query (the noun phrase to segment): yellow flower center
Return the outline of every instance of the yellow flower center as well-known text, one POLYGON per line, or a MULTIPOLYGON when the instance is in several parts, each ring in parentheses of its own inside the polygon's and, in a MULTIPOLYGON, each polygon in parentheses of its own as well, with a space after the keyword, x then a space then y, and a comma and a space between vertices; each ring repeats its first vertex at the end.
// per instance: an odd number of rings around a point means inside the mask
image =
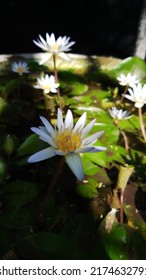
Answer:
POLYGON ((60 150, 64 152, 72 152, 76 150, 76 149, 80 147, 81 143, 81 135, 79 133, 75 133, 73 136, 71 131, 65 130, 67 131, 63 131, 63 133, 58 132, 56 139, 56 143, 59 149, 60 150))
POLYGON ((55 44, 53 46, 52 44, 52 49, 54 52, 58 51, 58 46, 59 45, 55 44))
POLYGON ((21 76, 23 74, 25 70, 24 67, 18 67, 17 71, 21 76))
POLYGON ((51 87, 50 84, 44 84, 43 87, 44 90, 50 90, 51 87))

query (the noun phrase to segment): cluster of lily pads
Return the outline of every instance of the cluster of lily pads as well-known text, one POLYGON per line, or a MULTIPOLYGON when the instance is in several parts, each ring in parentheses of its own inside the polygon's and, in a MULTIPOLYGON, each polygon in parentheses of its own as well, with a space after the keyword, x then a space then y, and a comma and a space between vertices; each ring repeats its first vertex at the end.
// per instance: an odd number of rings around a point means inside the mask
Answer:
POLYGON ((48 259, 116 259, 145 258, 145 252, 139 251, 139 245, 146 242, 145 237, 146 225, 144 216, 146 212, 144 200, 146 187, 145 183, 146 175, 146 155, 145 150, 146 144, 145 115, 146 93, 146 63, 138 57, 130 57, 110 68, 100 67, 91 61, 90 67, 83 73, 78 72, 70 67, 71 56, 66 54, 75 43, 65 36, 56 39, 54 34, 46 33, 46 41, 40 34, 38 40, 32 40, 42 51, 42 57, 38 63, 35 59, 23 59, 19 57, 14 57, 1 67, 0 104, 1 155, 0 160, 0 208, 0 223, 2 230, 0 235, 2 242, 1 258, 48 259), (61 70, 58 63, 58 58, 68 62, 68 70, 61 70), (52 61, 53 67, 49 67, 52 61))

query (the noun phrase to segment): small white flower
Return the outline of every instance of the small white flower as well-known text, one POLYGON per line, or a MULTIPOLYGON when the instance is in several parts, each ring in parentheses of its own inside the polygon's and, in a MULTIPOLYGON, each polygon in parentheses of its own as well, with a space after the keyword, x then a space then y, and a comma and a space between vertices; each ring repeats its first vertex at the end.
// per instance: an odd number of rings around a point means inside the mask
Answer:
POLYGON ((63 120, 62 111, 58 107, 57 122, 57 127, 53 128, 53 127, 44 116, 39 116, 44 126, 32 127, 31 130, 38 135, 41 140, 46 142, 51 146, 34 154, 28 158, 28 162, 32 163, 41 161, 52 157, 56 155, 65 156, 66 162, 76 177, 81 181, 84 179, 84 175, 82 163, 81 158, 79 153, 90 152, 98 152, 106 150, 106 148, 101 146, 92 146, 103 133, 104 131, 97 132, 91 135, 92 136, 87 136, 87 135, 93 127, 96 120, 95 119, 85 126, 86 118, 86 112, 81 116, 75 125, 73 123, 73 116, 71 110, 68 110, 64 121, 63 120))
POLYGON ((112 118, 114 119, 123 120, 121 119, 126 119, 131 117, 130 113, 126 110, 125 111, 121 109, 117 109, 116 107, 113 107, 109 109, 109 112, 112 118))
POLYGON ((126 77, 124 74, 119 74, 121 75, 117 77, 117 81, 118 80, 120 85, 124 86, 128 86, 133 87, 133 85, 137 84, 139 81, 139 80, 136 75, 132 75, 131 73, 128 73, 126 77))
POLYGON ((40 63, 41 64, 45 63, 52 55, 57 55, 66 60, 69 60, 69 57, 64 53, 71 50, 70 47, 75 43, 74 41, 70 42, 69 43, 70 37, 65 37, 67 36, 62 37, 60 36, 56 41, 55 36, 53 32, 50 36, 47 32, 46 35, 46 42, 41 35, 39 35, 39 39, 36 41, 37 40, 33 40, 34 43, 44 51, 49 53, 47 55, 40 63))
POLYGON ((11 67, 12 71, 18 73, 20 75, 22 75, 24 73, 29 73, 29 71, 28 64, 26 62, 22 62, 20 61, 18 62, 13 62, 11 67))
POLYGON ((48 94, 50 92, 55 93, 58 91, 55 89, 59 87, 59 83, 56 83, 55 81, 55 77, 52 75, 49 76, 47 73, 44 77, 37 78, 37 84, 33 86, 35 87, 33 88, 42 89, 45 94, 48 94))
POLYGON ((125 97, 130 100, 134 102, 135 102, 135 107, 140 108, 144 106, 145 103, 146 105, 146 83, 143 87, 139 82, 138 85, 133 85, 133 88, 132 89, 128 89, 128 90, 130 94, 128 95, 129 94, 124 94, 124 98, 125 97))

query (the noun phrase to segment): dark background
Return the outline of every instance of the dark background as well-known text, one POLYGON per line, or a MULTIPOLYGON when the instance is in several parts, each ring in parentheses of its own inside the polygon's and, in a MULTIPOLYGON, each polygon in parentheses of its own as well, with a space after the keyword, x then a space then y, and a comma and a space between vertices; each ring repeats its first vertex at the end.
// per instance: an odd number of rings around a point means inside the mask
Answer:
POLYGON ((0 54, 19 53, 24 53, 41 52, 41 49, 36 46, 32 41, 33 39, 37 39, 40 33, 44 38, 47 31, 50 35, 53 31, 56 37, 65 35, 71 38, 71 41, 76 41, 76 44, 72 46, 72 50, 70 52, 74 53, 92 55, 98 55, 113 56, 123 58, 133 55, 137 36, 139 20, 143 5, 144 0, 82 0, 74 1, 60 0, 56 1, 52 0, 6 0, 4 1, 0 0, 0 54))

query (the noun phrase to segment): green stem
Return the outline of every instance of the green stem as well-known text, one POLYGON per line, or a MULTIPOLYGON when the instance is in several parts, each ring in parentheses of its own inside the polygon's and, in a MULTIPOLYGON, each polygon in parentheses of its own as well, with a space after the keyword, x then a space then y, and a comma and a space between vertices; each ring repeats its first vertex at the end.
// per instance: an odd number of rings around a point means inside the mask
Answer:
POLYGON ((56 183, 59 176, 61 174, 64 163, 64 157, 62 157, 59 163, 55 173, 50 184, 49 185, 47 192, 44 199, 40 213, 41 222, 43 222, 44 218, 44 212, 50 196, 51 195, 56 183))
POLYGON ((128 89, 129 85, 126 85, 125 89, 123 93, 120 101, 122 102, 120 103, 122 103, 125 97, 125 95, 128 89))
MULTIPOLYGON (((53 58, 54 70, 54 74, 56 82, 58 83, 59 82, 58 78, 58 74, 56 64, 56 56, 54 53, 53 58)), ((60 91, 58 87, 57 89, 57 93, 59 105, 60 109, 61 108, 60 95, 60 91)))
POLYGON ((142 107, 138 108, 139 120, 142 134, 145 141, 146 143, 146 133, 143 121, 142 114, 142 108, 140 108, 142 107))
POLYGON ((122 134, 124 140, 125 148, 125 149, 127 152, 128 154, 129 148, 128 139, 125 133, 121 130, 120 129, 120 133, 122 134))

